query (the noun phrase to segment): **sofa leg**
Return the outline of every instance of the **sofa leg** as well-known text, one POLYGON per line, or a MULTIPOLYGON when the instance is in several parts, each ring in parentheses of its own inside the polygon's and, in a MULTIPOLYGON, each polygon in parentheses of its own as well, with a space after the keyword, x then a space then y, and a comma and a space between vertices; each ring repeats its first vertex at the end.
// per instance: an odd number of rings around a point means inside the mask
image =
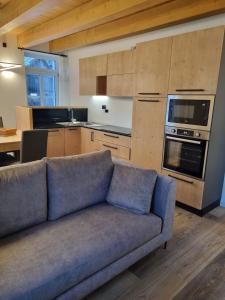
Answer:
POLYGON ((163 249, 167 249, 167 242, 165 242, 163 246, 163 249))

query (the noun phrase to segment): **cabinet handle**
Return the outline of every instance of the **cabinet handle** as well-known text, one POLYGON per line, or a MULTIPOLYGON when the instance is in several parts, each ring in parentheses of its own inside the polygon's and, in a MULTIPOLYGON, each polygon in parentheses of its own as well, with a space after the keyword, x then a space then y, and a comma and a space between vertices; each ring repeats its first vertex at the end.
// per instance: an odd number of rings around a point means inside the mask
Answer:
POLYGON ((59 130, 57 129, 55 130, 48 130, 48 132, 59 132, 59 130))
POLYGON ((69 131, 75 131, 79 128, 68 128, 69 131))
POLYGON ((203 92, 206 90, 204 89, 176 89, 177 92, 203 92))
POLYGON ((115 138, 119 138, 119 136, 116 136, 108 134, 104 134, 104 136, 115 138))
POLYGON ((118 147, 108 146, 110 145, 103 144, 103 146, 108 148, 118 150, 118 147))
POLYGON ((145 102, 156 103, 160 102, 160 100, 148 99, 138 99, 139 102, 145 102))
POLYGON ((169 174, 168 176, 175 179, 185 182, 185 183, 194 184, 194 182, 192 181, 187 180, 174 176, 169 174))
POLYGON ((93 143, 94 139, 94 132, 92 130, 91 135, 91 140, 93 143))
POLYGON ((141 95, 160 95, 160 93, 156 92, 142 92, 137 94, 141 95))

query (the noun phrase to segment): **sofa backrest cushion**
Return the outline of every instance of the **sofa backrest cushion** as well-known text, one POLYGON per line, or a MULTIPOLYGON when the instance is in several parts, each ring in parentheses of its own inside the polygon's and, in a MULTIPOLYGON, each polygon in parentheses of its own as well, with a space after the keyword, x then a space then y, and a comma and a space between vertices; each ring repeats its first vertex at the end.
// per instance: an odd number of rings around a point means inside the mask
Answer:
POLYGON ((57 158, 46 159, 47 163, 48 198, 48 220, 54 220, 67 214, 75 212, 89 206, 105 201, 108 190, 110 184, 113 171, 113 165, 110 150, 89 154, 57 158))
POLYGON ((7 235, 40 223, 47 220, 47 196, 46 173, 46 165, 44 161, 38 161, 29 163, 0 168, 0 238, 7 235))
POLYGON ((151 206, 152 198, 157 177, 156 171, 144 169, 133 166, 119 164, 115 164, 114 169, 112 180, 106 200, 111 204, 133 211, 134 213, 145 214, 149 214, 151 206))

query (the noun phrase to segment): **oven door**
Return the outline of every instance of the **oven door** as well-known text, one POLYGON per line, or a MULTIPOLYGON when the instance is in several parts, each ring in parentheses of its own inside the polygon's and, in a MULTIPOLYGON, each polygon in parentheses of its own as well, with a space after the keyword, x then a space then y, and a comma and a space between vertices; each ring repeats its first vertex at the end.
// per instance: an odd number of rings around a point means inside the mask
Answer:
POLYGON ((206 130, 210 130, 211 124, 214 100, 214 96, 180 96, 176 95, 174 96, 170 95, 168 99, 167 116, 167 125, 172 126, 177 126, 187 128, 193 128, 206 130))
POLYGON ((164 158, 163 167, 167 169, 175 171, 185 175, 188 175, 202 179, 204 178, 205 160, 207 151, 208 141, 204 140, 198 140, 186 138, 180 138, 176 136, 166 135, 165 137, 164 154, 164 158))

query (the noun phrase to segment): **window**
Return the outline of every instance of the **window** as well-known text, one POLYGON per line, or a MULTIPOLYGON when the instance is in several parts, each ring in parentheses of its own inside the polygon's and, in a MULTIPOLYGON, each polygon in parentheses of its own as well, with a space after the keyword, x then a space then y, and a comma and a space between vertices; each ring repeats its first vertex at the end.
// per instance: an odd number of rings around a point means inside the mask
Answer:
POLYGON ((58 99, 58 64, 57 60, 47 55, 37 53, 25 52, 24 57, 24 63, 26 71, 26 78, 27 94, 28 106, 56 106, 58 99))

